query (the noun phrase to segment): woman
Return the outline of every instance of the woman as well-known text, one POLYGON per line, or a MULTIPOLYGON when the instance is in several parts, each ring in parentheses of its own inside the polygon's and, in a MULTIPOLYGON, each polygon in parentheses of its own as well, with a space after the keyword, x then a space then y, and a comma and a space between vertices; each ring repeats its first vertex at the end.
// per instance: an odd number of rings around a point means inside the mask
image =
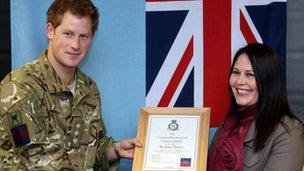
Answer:
POLYGON ((270 48, 263 44, 256 43, 250 44, 240 49, 236 54, 233 61, 229 76, 229 81, 231 96, 231 103, 226 120, 219 130, 215 137, 211 146, 208 158, 208 171, 237 170, 276 170, 297 171, 302 169, 304 162, 304 128, 303 124, 291 111, 287 100, 286 89, 277 54, 270 48))

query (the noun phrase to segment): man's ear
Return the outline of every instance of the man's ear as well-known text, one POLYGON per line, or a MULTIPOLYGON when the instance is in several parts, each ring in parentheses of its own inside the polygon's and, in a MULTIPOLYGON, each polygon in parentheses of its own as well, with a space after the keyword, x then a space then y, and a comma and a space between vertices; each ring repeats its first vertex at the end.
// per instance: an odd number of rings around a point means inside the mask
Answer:
POLYGON ((46 34, 48 38, 48 39, 52 39, 54 35, 55 31, 55 30, 52 24, 51 23, 47 23, 46 26, 46 34))

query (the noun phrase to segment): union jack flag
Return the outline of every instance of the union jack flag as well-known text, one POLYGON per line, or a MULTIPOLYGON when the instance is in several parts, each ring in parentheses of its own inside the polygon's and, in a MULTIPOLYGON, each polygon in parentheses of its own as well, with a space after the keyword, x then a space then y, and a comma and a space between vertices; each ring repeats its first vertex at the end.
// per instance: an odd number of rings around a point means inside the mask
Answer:
POLYGON ((256 42, 263 42, 276 50, 280 56, 283 67, 285 63, 286 35, 286 0, 226 0, 222 1, 208 0, 146 0, 146 105, 164 107, 168 106, 187 107, 211 107, 211 126, 217 126, 222 122, 226 115, 229 103, 228 80, 228 74, 233 55, 237 49, 249 43, 256 42))

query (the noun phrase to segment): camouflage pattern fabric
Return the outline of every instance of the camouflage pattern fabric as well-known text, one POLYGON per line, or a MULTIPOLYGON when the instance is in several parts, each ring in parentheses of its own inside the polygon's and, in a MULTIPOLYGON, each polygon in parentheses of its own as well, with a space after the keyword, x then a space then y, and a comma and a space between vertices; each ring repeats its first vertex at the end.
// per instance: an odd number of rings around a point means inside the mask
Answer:
POLYGON ((100 116, 100 96, 96 85, 92 79, 85 75, 78 69, 76 73, 76 88, 74 96, 48 63, 46 57, 46 51, 44 51, 38 59, 25 65, 21 68, 13 71, 3 79, 0 86, 0 170, 94 170, 109 170, 109 166, 106 154, 107 148, 113 144, 113 139, 106 136, 106 130, 103 122, 100 116))

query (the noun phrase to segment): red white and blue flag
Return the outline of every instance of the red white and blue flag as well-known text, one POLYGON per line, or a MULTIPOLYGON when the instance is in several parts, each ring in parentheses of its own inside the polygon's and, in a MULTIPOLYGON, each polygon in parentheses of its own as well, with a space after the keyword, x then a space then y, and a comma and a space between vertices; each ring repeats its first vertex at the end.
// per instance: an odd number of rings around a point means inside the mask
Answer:
POLYGON ((228 84, 228 74, 233 55, 237 49, 249 43, 256 42, 263 42, 276 50, 280 56, 283 66, 285 66, 286 32, 286 0, 226 0, 222 1, 208 0, 146 0, 146 106, 173 107, 211 107, 211 126, 217 126, 222 122, 226 115, 229 103, 228 84))
POLYGON ((191 165, 191 158, 181 158, 180 163, 180 167, 190 167, 191 165))

